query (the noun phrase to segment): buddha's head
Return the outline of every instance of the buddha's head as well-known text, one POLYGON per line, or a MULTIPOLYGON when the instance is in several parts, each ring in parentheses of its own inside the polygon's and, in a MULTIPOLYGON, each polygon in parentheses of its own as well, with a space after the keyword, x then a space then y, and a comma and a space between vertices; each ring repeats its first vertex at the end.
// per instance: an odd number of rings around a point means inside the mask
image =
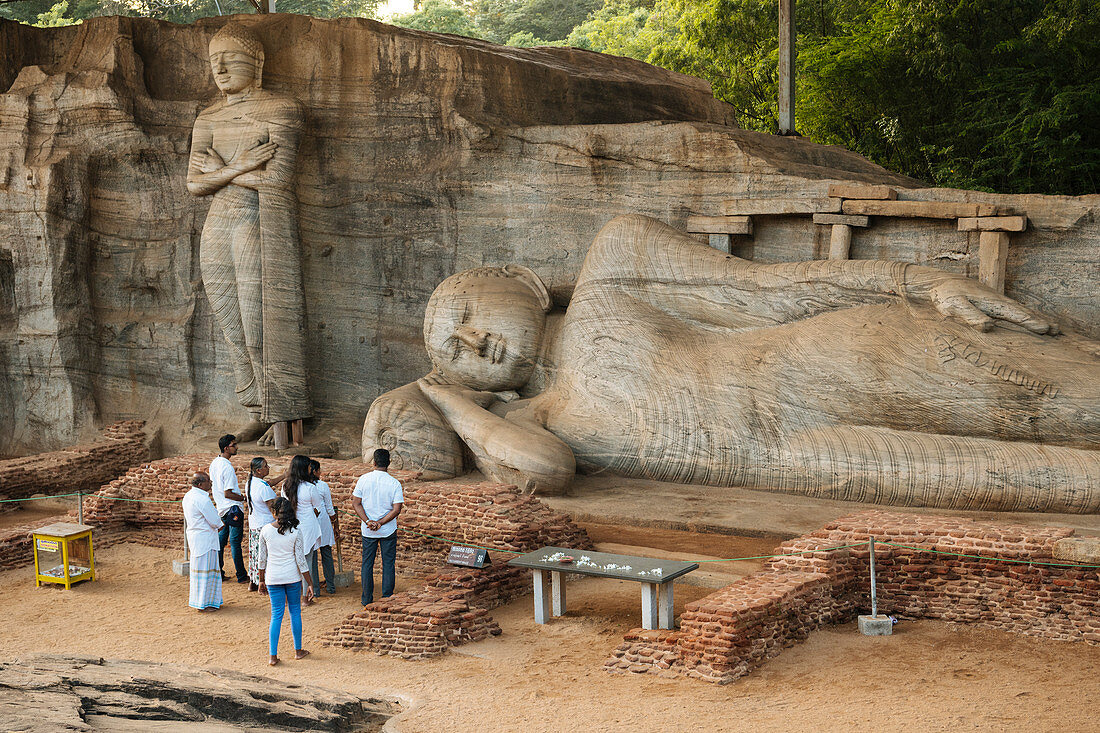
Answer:
POLYGON ((425 343, 434 367, 448 381, 478 390, 501 391, 518 389, 528 382, 534 369, 545 328, 546 314, 551 306, 550 294, 537 275, 526 267, 510 265, 503 267, 484 267, 463 271, 444 280, 435 290, 429 300, 425 317, 425 343))
POLYGON ((261 41, 250 29, 238 23, 229 23, 222 27, 211 39, 209 46, 209 58, 215 82, 219 89, 228 95, 241 93, 251 88, 261 87, 264 58, 264 49, 261 41))

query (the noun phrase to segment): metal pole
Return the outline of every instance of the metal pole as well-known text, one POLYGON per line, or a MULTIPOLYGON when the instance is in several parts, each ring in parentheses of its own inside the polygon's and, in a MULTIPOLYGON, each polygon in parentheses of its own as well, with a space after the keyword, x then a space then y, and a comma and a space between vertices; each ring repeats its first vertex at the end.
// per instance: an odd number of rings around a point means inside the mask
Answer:
POLYGON ((82 492, 78 492, 78 524, 83 524, 83 496, 82 492))
POLYGON ((870 550, 870 585, 872 612, 872 617, 877 617, 876 573, 875 568, 875 538, 871 535, 869 544, 870 550))
POLYGON ((778 59, 779 94, 778 107, 778 131, 780 135, 796 135, 795 116, 795 64, 796 54, 795 43, 796 39, 795 0, 779 0, 778 59))

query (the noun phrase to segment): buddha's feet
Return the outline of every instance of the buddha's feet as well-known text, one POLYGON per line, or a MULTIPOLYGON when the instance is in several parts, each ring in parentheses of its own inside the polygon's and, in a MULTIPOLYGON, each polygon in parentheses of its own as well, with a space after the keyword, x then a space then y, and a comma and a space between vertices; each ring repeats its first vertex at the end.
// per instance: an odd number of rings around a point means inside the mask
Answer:
POLYGON ((244 443, 253 441, 262 436, 269 429, 269 424, 265 423, 253 418, 234 433, 239 443, 244 443))

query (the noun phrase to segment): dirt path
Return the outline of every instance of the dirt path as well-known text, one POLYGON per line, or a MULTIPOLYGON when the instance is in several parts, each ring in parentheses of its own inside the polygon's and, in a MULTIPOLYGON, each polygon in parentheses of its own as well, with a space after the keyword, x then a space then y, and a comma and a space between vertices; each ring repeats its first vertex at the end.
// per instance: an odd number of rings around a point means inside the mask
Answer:
MULTIPOLYGON (((226 587, 227 606, 215 614, 200 614, 187 609, 187 581, 170 573, 173 552, 121 544, 98 553, 100 580, 66 590, 34 587, 31 569, 0 572, 5 621, 0 640, 0 659, 9 660, 30 652, 54 652, 161 661, 204 667, 220 667, 345 690, 365 697, 382 694, 399 697, 409 705, 395 726, 402 733, 449 731, 635 731, 642 730, 805 731, 896 730, 1079 731, 1096 730, 1091 702, 1100 699, 1100 647, 1048 641, 933 622, 901 623, 892 638, 862 638, 851 625, 821 630, 742 680, 723 687, 692 681, 605 674, 600 665, 640 616, 638 584, 585 578, 569 585, 571 613, 544 627, 534 624, 528 596, 493 612, 504 634, 423 663, 320 647, 317 636, 357 608, 357 586, 305 610, 306 646, 315 653, 299 663, 289 659, 289 628, 283 630, 283 664, 273 670, 266 665, 267 601, 235 584, 226 587)), ((677 586, 677 614, 686 602, 710 592, 704 588, 677 586)))

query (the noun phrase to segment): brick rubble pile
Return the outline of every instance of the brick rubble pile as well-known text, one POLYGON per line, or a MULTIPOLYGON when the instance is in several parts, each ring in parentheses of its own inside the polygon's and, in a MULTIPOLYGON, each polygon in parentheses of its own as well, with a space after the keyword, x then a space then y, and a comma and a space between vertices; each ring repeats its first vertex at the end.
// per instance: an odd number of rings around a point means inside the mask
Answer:
POLYGON ((1025 527, 951 517, 919 516, 873 510, 842 518, 815 532, 780 545, 774 554, 808 551, 805 555, 772 558, 762 570, 685 607, 679 630, 632 630, 604 666, 609 670, 691 677, 724 684, 744 675, 825 624, 845 622, 870 611, 868 546, 830 549, 876 538, 876 568, 879 612, 907 619, 928 618, 974 624, 1054 639, 1100 643, 1100 569, 1029 564, 1004 560, 1054 563, 1053 543, 1073 534, 1073 529, 1025 527), (980 555, 982 559, 924 552, 920 550, 980 555), (883 545, 882 541, 921 549, 905 549, 883 545))
MULTIPOLYGON (((131 467, 149 459, 149 437, 145 434, 143 421, 122 421, 104 428, 95 442, 50 452, 12 459, 0 460, 0 499, 23 499, 37 494, 56 495, 82 491, 91 492, 118 476, 131 467)), ((16 507, 16 503, 0 503, 0 511, 16 507)))

